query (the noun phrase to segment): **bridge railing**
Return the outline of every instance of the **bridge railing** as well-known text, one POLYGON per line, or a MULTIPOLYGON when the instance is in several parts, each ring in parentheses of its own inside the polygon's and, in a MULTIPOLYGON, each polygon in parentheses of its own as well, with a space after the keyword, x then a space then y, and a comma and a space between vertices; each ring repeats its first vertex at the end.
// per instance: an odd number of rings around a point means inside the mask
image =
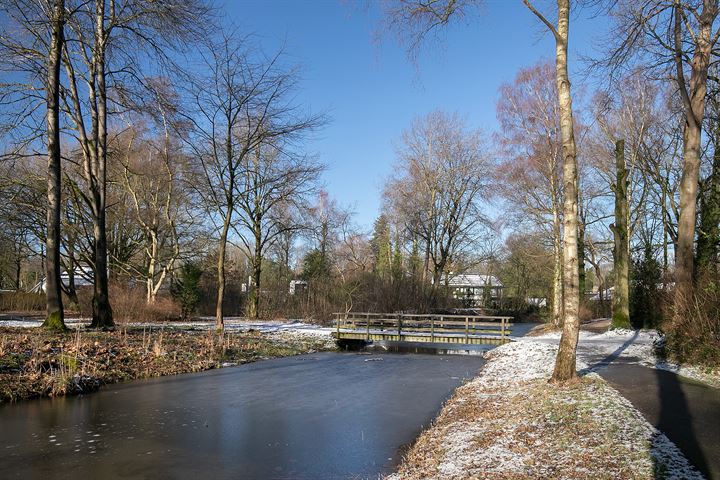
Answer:
POLYGON ((413 337, 413 341, 443 342, 449 340, 455 341, 464 336, 468 343, 472 339, 484 336, 494 337, 504 343, 511 332, 513 317, 500 316, 426 314, 400 314, 357 312, 335 313, 336 338, 358 338, 358 334, 363 332, 366 340, 388 338, 402 340, 407 337, 413 337))

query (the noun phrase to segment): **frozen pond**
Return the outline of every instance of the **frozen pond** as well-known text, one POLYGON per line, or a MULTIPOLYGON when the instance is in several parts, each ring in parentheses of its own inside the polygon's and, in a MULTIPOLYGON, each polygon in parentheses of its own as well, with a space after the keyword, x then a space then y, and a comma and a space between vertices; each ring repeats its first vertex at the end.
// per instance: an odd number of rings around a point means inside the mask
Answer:
POLYGON ((484 360, 479 356, 321 353, 264 361, 233 368, 112 386, 88 396, 38 400, 0 407, 0 468, 3 478, 43 479, 56 478, 133 478, 166 479, 185 478, 302 479, 375 478, 381 473, 389 473, 399 461, 402 451, 437 414, 443 402, 464 379, 473 377, 484 360))

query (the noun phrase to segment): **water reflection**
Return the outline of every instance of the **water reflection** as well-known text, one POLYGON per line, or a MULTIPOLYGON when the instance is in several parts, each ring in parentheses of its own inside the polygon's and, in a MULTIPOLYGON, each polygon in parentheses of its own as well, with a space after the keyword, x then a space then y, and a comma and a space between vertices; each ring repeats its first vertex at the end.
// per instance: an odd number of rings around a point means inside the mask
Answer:
POLYGON ((398 460, 397 448, 412 441, 434 417, 444 401, 463 378, 473 377, 483 360, 477 356, 457 356, 327 353, 267 361, 203 374, 186 375, 113 387, 89 396, 32 401, 0 408, 0 446, 4 454, 0 459, 0 471, 12 478, 208 478, 279 479, 368 478, 391 470, 398 460))

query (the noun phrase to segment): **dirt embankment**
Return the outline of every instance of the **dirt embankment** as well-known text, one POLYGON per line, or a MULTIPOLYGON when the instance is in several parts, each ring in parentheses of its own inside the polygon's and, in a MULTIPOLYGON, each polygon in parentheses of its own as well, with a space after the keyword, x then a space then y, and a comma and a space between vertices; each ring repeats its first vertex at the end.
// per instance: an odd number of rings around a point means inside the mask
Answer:
POLYGON ((222 333, 207 331, 129 328, 111 332, 100 332, 77 330, 62 334, 48 333, 36 328, 0 328, 0 403, 36 397, 84 393, 98 389, 101 385, 129 380, 200 371, 269 358, 294 355, 328 349, 332 345, 325 339, 312 335, 266 334, 258 332, 222 333))

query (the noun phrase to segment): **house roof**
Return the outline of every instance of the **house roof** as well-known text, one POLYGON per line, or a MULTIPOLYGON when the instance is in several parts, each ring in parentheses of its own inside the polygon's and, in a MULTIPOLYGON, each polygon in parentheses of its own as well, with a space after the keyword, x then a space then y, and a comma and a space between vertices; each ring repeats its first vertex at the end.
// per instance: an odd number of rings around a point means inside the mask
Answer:
POLYGON ((448 285, 451 287, 483 287, 488 286, 499 287, 503 287, 503 285, 497 277, 491 275, 473 274, 462 274, 460 275, 453 275, 449 277, 448 285))

